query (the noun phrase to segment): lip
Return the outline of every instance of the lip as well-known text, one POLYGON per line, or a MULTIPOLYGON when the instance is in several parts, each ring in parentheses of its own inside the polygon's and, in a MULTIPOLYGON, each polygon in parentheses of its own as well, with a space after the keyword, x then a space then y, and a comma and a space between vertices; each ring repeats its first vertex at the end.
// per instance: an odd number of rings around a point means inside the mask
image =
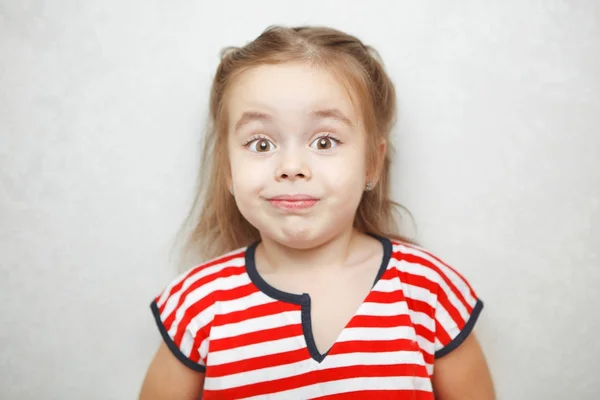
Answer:
POLYGON ((273 206, 280 209, 285 210, 303 210, 308 209, 314 206, 319 200, 313 196, 301 194, 297 194, 295 195, 281 195, 268 198, 267 197, 267 201, 273 206))
POLYGON ((305 201, 318 200, 318 199, 312 196, 303 194, 298 194, 294 195, 282 195, 271 197, 268 198, 269 201, 305 201))

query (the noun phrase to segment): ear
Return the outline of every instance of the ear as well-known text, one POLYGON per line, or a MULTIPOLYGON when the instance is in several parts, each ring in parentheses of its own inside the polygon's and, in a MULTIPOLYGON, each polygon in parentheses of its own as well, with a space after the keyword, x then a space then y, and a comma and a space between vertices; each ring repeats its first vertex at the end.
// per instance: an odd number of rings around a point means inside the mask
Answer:
POLYGON ((387 152, 387 141, 383 137, 377 146, 376 150, 375 159, 372 165, 369 166, 369 171, 367 171, 367 182, 371 183, 373 187, 377 184, 380 178, 383 168, 387 152))

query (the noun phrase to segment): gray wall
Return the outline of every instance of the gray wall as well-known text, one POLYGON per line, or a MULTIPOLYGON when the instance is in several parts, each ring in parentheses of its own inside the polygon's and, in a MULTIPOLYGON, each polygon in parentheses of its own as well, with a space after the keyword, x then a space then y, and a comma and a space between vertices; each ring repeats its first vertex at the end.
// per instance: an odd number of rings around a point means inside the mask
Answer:
POLYGON ((271 24, 325 24, 352 32, 380 51, 397 86, 401 106, 394 185, 395 196, 414 213, 422 243, 468 276, 487 306, 477 328, 490 362, 500 400, 596 399, 600 393, 598 373, 600 282, 600 6, 593 1, 453 1, 407 2, 267 1, 235 2, 103 0, 87 1, 0 1, 0 399, 133 399, 159 340, 148 307, 150 300, 176 273, 170 253, 173 238, 190 202, 209 85, 222 46, 245 43, 271 24))

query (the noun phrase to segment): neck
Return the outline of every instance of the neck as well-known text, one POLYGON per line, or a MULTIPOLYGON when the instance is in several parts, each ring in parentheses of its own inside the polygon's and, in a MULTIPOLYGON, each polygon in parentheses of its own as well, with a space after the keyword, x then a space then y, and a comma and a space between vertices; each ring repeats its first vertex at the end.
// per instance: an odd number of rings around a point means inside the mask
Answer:
POLYGON ((266 237, 262 237, 262 242, 257 251, 262 252, 262 258, 270 269, 292 269, 297 271, 315 268, 321 268, 324 266, 335 268, 341 267, 348 262, 354 242, 362 235, 351 226, 331 239, 308 249, 296 249, 288 247, 266 237))

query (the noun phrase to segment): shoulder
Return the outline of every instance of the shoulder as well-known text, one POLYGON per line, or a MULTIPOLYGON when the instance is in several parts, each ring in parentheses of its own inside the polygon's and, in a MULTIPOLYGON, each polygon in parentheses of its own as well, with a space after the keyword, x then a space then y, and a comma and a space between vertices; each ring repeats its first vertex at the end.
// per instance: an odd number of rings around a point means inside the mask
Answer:
POLYGON ((174 279, 153 299, 152 308, 161 315, 164 320, 168 320, 170 316, 185 309, 198 314, 213 303, 212 295, 219 290, 236 287, 236 281, 245 275, 245 258, 248 247, 244 247, 212 259, 191 268, 174 279))
POLYGON ((248 248, 242 248, 198 265, 175 278, 151 303, 151 308, 159 330, 167 346, 171 351, 183 364, 196 371, 205 372, 209 333, 214 316, 215 293, 226 292, 230 289, 240 285, 245 276, 245 256, 248 248))
POLYGON ((453 267, 449 265, 431 252, 417 245, 398 241, 392 241, 392 252, 389 268, 395 270, 394 276, 398 276, 409 309, 417 327, 417 334, 423 338, 422 344, 429 354, 435 354, 436 358, 442 357, 457 348, 471 332, 483 307, 483 303, 478 297, 467 279, 453 267))
POLYGON ((390 267, 397 269, 403 276, 407 283, 415 283, 425 287, 433 291, 438 292, 440 287, 451 290, 455 292, 460 292, 471 297, 475 297, 475 293, 466 277, 459 272, 459 270, 444 261, 432 252, 420 246, 410 243, 394 240, 392 240, 392 252, 390 260, 390 267))

